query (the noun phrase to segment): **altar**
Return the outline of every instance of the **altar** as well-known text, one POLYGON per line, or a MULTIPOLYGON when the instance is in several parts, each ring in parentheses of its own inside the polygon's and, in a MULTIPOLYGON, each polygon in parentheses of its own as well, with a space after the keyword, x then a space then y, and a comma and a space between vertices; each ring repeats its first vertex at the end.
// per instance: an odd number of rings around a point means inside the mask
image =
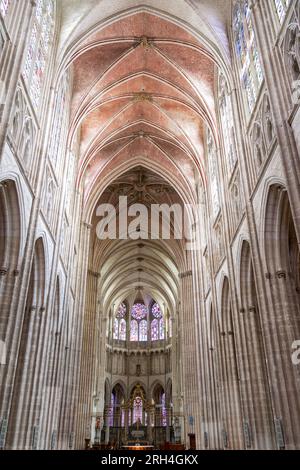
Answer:
POLYGON ((154 446, 152 445, 147 445, 141 444, 137 443, 139 444, 131 444, 124 446, 121 447, 122 450, 145 451, 149 451, 154 450, 154 446))
POLYGON ((127 431, 127 439, 121 447, 122 450, 127 450, 142 451, 153 450, 154 446, 149 443, 147 432, 147 427, 142 425, 141 421, 138 419, 136 423, 129 427, 127 431))

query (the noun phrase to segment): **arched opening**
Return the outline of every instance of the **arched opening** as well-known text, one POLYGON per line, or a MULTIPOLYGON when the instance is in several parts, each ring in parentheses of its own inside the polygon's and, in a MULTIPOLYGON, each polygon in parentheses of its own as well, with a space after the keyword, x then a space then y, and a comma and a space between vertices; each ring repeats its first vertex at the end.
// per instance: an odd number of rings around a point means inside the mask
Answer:
POLYGON ((19 264, 19 260, 21 245, 21 217, 18 194, 15 182, 11 180, 0 181, 0 339, 4 344, 10 340, 6 336, 9 320, 13 321, 13 317, 11 317, 12 298, 20 268, 19 264))
POLYGON ((210 397, 208 405, 209 412, 208 423, 208 428, 203 432, 206 432, 205 446, 215 449, 220 448, 220 437, 221 431, 226 429, 226 424, 224 420, 222 428, 221 426, 221 417, 224 418, 224 404, 222 405, 224 399, 224 395, 220 389, 220 383, 224 386, 220 380, 221 375, 221 355, 220 332, 219 323, 214 313, 212 304, 210 307, 209 325, 210 331, 209 329, 208 354, 209 382, 208 386, 210 391, 210 397))
POLYGON ((39 433, 40 415, 42 407, 43 393, 43 383, 37 379, 45 372, 45 350, 44 346, 45 338, 45 325, 46 321, 45 314, 46 291, 45 274, 45 257, 44 244, 42 238, 38 238, 35 243, 29 283, 23 321, 17 366, 14 384, 14 391, 12 403, 13 412, 11 413, 8 427, 7 444, 8 448, 18 448, 37 449, 40 437, 39 433), (19 433, 15 434, 15 429, 19 429, 19 433), (34 395, 35 399, 31 400, 34 395))
POLYGON ((58 417, 61 394, 61 375, 62 355, 61 344, 62 340, 61 333, 62 326, 61 299, 60 279, 57 275, 54 302, 52 313, 50 331, 50 336, 48 339, 48 360, 46 376, 46 380, 45 399, 48 403, 48 408, 44 418, 45 420, 47 432, 45 437, 45 441, 48 442, 49 447, 54 450, 57 444, 58 422, 58 417))
POLYGON ((120 427, 124 428, 125 424, 125 394, 123 388, 120 384, 116 384, 113 388, 112 392, 111 403, 112 411, 110 417, 110 427, 120 427))
POLYGON ((254 274, 250 246, 248 242, 244 241, 242 245, 241 253, 240 272, 240 289, 241 303, 240 330, 239 334, 241 343, 241 356, 244 378, 242 387, 243 391, 244 426, 245 444, 246 448, 266 449, 270 449, 274 448, 273 422, 267 371, 265 359, 265 354, 262 333, 262 328, 254 274))
POLYGON ((223 283, 221 302, 222 328, 221 335, 222 378, 224 390, 224 427, 222 431, 223 447, 228 448, 240 449, 244 448, 242 424, 242 419, 239 377, 236 349, 236 343, 232 312, 231 297, 229 279, 225 277, 223 283))
POLYGON ((293 329, 293 335, 295 339, 299 337, 300 333, 300 313, 299 290, 299 273, 300 269, 299 258, 299 246, 288 196, 286 189, 280 185, 272 185, 269 190, 266 208, 264 245, 265 249, 265 260, 268 271, 273 278, 276 279, 279 289, 277 293, 282 303, 286 308, 286 313, 291 321, 290 325, 293 329))
POLYGON ((265 336, 265 344, 273 358, 276 358, 276 367, 270 367, 270 387, 275 405, 274 409, 277 434, 277 444, 280 448, 285 447, 286 433, 296 440, 300 432, 300 423, 296 417, 300 412, 300 402, 298 390, 298 365, 291 360, 294 342, 298 340, 300 335, 300 319, 298 286, 299 258, 299 247, 287 190, 282 184, 272 184, 268 189, 266 204, 264 226, 264 261, 266 269, 267 286, 269 303, 269 308, 263 317, 265 336), (278 412, 279 403, 281 403, 282 411, 278 412), (288 396, 288 400, 282 398, 288 396))
POLYGON ((162 385, 161 384, 157 384, 154 389, 153 392, 153 398, 155 406, 155 425, 161 427, 166 427, 167 423, 166 395, 165 391, 162 385))

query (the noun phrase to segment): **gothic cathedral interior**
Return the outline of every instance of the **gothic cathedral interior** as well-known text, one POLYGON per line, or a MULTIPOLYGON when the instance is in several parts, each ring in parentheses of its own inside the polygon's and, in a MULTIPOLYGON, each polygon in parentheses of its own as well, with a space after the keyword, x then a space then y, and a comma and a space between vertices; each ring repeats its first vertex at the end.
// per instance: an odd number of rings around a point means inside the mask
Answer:
POLYGON ((126 449, 140 446, 153 449, 252 450, 300 449, 300 0, 0 0, 0 449, 126 449))

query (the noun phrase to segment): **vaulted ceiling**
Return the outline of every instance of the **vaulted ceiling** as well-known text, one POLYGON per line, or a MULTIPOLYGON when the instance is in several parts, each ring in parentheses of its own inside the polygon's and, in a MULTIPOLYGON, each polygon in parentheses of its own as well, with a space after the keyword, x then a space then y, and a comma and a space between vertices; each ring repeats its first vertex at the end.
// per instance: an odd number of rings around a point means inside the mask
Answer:
MULTIPOLYGON (((230 12, 230 1, 162 0, 139 2, 128 0, 121 0, 117 2, 64 0, 62 11, 62 31, 60 41, 61 67, 71 66, 73 74, 73 92, 71 114, 71 141, 78 142, 80 154, 77 185, 82 189, 84 206, 89 207, 90 218, 97 203, 108 195, 111 190, 122 182, 124 188, 132 188, 131 173, 140 167, 145 178, 159 178, 160 186, 176 192, 176 198, 182 202, 197 203, 197 184, 205 181, 204 130, 207 125, 217 137, 216 112, 214 98, 217 66, 225 68, 229 59, 226 29, 230 12)), ((166 302, 173 305, 177 296, 174 276, 184 264, 178 246, 161 242, 147 242, 147 253, 138 257, 147 260, 148 271, 144 266, 136 267, 137 243, 107 243, 95 241, 94 259, 95 269, 100 269, 105 277, 111 281, 111 261, 120 249, 123 256, 117 258, 120 269, 115 277, 121 286, 127 278, 127 287, 123 286, 124 294, 129 285, 137 288, 143 276, 143 285, 147 284, 151 295, 164 292, 166 302), (155 259, 160 258, 165 268, 154 273, 155 259), (170 272, 170 262, 173 266, 170 272)), ((114 287, 105 286, 106 292, 114 292, 114 287)), ((109 296, 111 301, 117 291, 109 296)))
MULTIPOLYGON (((104 191, 99 200, 99 204, 110 204, 116 208, 116 226, 118 232, 119 222, 119 196, 126 196, 128 200, 128 208, 134 204, 142 204, 148 209, 148 233, 143 235, 143 239, 118 240, 118 234, 116 240, 98 240, 96 231, 92 231, 92 257, 90 261, 92 267, 100 272, 101 279, 102 301, 105 309, 114 303, 116 308, 123 299, 131 297, 133 302, 136 295, 136 291, 140 286, 144 296, 149 296, 162 304, 166 304, 170 310, 174 310, 178 296, 178 264, 184 264, 184 260, 180 259, 184 250, 182 240, 151 240, 150 231, 151 204, 181 204, 181 200, 174 188, 166 182, 163 178, 139 165, 113 181, 104 191)), ((94 213, 91 227, 96 227, 99 220, 94 213)), ((171 234, 174 230, 173 220, 171 217, 171 234)), ((129 223, 136 217, 128 218, 129 223)))

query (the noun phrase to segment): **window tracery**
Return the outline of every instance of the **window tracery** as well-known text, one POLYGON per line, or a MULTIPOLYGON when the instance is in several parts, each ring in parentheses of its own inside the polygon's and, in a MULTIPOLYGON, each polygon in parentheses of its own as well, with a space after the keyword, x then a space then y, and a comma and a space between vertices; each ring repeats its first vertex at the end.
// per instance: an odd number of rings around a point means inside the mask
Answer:
POLYGON ((11 1, 12 0, 1 0, 0 3, 0 12, 3 18, 8 14, 9 9, 11 1))
POLYGON ((139 335, 138 323, 137 320, 132 319, 130 323, 130 341, 138 341, 139 335))
POLYGON ((132 313, 132 317, 137 320, 141 320, 146 317, 147 313, 147 309, 145 305, 137 303, 133 305, 131 315, 132 313))
POLYGON ((243 212, 243 203, 241 186, 240 173, 238 170, 230 186, 230 193, 231 215, 231 234, 233 235, 241 219, 243 212))
POLYGON ((158 303, 154 303, 151 309, 152 318, 153 318, 151 322, 151 339, 152 341, 163 340, 165 337, 165 333, 164 320, 162 312, 158 303))
POLYGON ((221 124, 223 133, 224 141, 225 153, 228 171, 230 175, 233 170, 237 160, 237 154, 235 132, 234 127, 232 106, 231 99, 226 81, 224 76, 220 74, 219 83, 219 98, 220 110, 221 124))
POLYGON ((138 397, 135 397, 133 405, 133 424, 137 423, 138 421, 142 423, 143 421, 143 402, 141 397, 140 396, 136 396, 138 397))
POLYGON ((59 159, 60 154, 64 148, 64 144, 67 133, 68 120, 69 116, 67 103, 67 99, 69 86, 69 79, 70 75, 67 71, 63 76, 60 82, 56 95, 55 100, 53 117, 52 122, 52 130, 49 145, 49 149, 48 153, 51 160, 54 166, 56 166, 59 159))
POLYGON ((254 123, 250 134, 252 151, 253 151, 253 159, 257 175, 264 162, 265 161, 273 143, 275 138, 275 134, 274 130, 273 121, 270 105, 269 98, 266 92, 261 105, 257 113, 256 119, 254 123))
POLYGON ((252 22, 252 15, 249 0, 238 0, 235 5, 233 17, 233 29, 235 48, 240 70, 240 78, 246 94, 249 112, 252 113, 252 112, 256 102, 259 90, 263 80, 263 73, 260 59, 256 43, 255 34, 252 22))
MULTIPOLYGON (((148 319, 148 310, 145 304, 138 303, 134 304, 131 309, 131 313, 129 319, 129 339, 133 342, 144 342, 148 341, 148 334, 152 341, 165 340, 165 329, 164 316, 158 304, 154 302, 150 310, 150 315, 148 319)), ((113 339, 116 340, 126 341, 127 333, 127 321, 126 317, 127 311, 126 303, 121 303, 113 319, 112 326, 112 331, 113 339)))
POLYGON ((125 317, 127 312, 127 308, 125 303, 121 303, 118 308, 116 315, 114 319, 113 328, 113 339, 117 340, 126 341, 126 332, 127 334, 126 322, 125 317))
POLYGON ((52 41, 54 18, 54 0, 37 0, 34 22, 23 69, 23 77, 28 88, 28 92, 35 110, 37 110, 39 106, 46 69, 46 63, 49 56, 51 39, 52 41))
POLYGON ((282 23, 283 23, 284 20, 290 3, 290 0, 273 0, 279 22, 282 23))
POLYGON ((217 158, 215 145, 211 131, 208 128, 207 135, 207 146, 208 168, 210 180, 211 199, 212 211, 213 216, 215 219, 220 210, 220 200, 218 179, 217 158))
POLYGON ((288 78, 292 91, 292 101, 294 105, 298 105, 300 102, 300 5, 299 5, 290 21, 290 22, 286 30, 283 45, 283 51, 285 66, 288 78))

